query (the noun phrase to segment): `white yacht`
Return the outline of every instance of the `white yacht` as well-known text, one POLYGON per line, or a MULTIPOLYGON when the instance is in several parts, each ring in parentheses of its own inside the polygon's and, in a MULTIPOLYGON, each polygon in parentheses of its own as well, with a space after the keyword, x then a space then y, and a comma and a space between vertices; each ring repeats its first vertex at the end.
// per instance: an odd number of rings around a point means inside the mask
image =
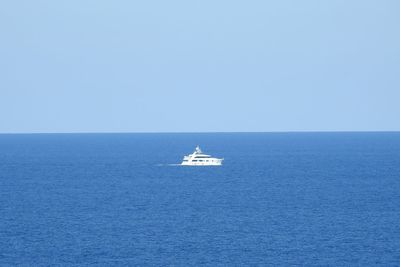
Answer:
POLYGON ((185 156, 184 157, 182 162, 181 165, 196 166, 218 166, 222 165, 222 163, 223 159, 215 158, 214 158, 209 155, 204 154, 201 150, 199 146, 197 146, 195 150, 192 154, 185 156))

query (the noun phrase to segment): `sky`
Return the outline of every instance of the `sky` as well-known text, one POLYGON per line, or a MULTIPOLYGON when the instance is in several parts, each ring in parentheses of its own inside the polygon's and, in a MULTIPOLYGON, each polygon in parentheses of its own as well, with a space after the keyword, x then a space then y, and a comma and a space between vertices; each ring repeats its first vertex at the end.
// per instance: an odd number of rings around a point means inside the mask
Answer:
POLYGON ((400 131, 400 1, 392 0, 268 1, 244 0, 161 1, 41 0, 29 1, 17 0, 0 2, 0 133, 107 132, 210 132, 287 131, 400 131))

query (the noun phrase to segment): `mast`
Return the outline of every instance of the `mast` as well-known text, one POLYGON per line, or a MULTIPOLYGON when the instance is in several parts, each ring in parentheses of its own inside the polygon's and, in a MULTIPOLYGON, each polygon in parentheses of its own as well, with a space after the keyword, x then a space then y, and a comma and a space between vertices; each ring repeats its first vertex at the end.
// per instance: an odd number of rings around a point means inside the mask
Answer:
POLYGON ((200 148, 198 144, 195 150, 196 153, 202 153, 202 152, 200 148))

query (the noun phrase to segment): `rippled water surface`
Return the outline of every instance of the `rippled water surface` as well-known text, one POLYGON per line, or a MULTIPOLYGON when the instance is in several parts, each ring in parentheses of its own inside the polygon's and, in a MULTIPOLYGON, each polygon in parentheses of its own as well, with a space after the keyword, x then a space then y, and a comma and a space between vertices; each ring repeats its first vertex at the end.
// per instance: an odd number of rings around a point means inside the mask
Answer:
POLYGON ((180 265, 302 265, 359 266, 372 265, 391 266, 400 264, 400 133, 284 133, 222 134, 68 134, 0 135, 0 265, 26 265, 37 266, 60 265, 180 265), (222 167, 186 167, 169 165, 180 162, 185 154, 191 153, 198 143, 206 153, 226 158, 222 167))

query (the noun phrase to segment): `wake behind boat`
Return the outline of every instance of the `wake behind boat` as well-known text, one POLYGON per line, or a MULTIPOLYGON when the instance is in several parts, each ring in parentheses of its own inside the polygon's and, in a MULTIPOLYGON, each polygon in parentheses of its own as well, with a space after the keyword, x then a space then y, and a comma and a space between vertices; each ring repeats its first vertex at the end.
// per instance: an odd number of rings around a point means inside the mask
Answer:
POLYGON ((222 165, 222 163, 223 159, 215 158, 211 157, 210 155, 204 154, 201 150, 199 146, 197 146, 195 150, 192 154, 185 156, 184 157, 182 162, 181 165, 194 166, 218 166, 222 165))

